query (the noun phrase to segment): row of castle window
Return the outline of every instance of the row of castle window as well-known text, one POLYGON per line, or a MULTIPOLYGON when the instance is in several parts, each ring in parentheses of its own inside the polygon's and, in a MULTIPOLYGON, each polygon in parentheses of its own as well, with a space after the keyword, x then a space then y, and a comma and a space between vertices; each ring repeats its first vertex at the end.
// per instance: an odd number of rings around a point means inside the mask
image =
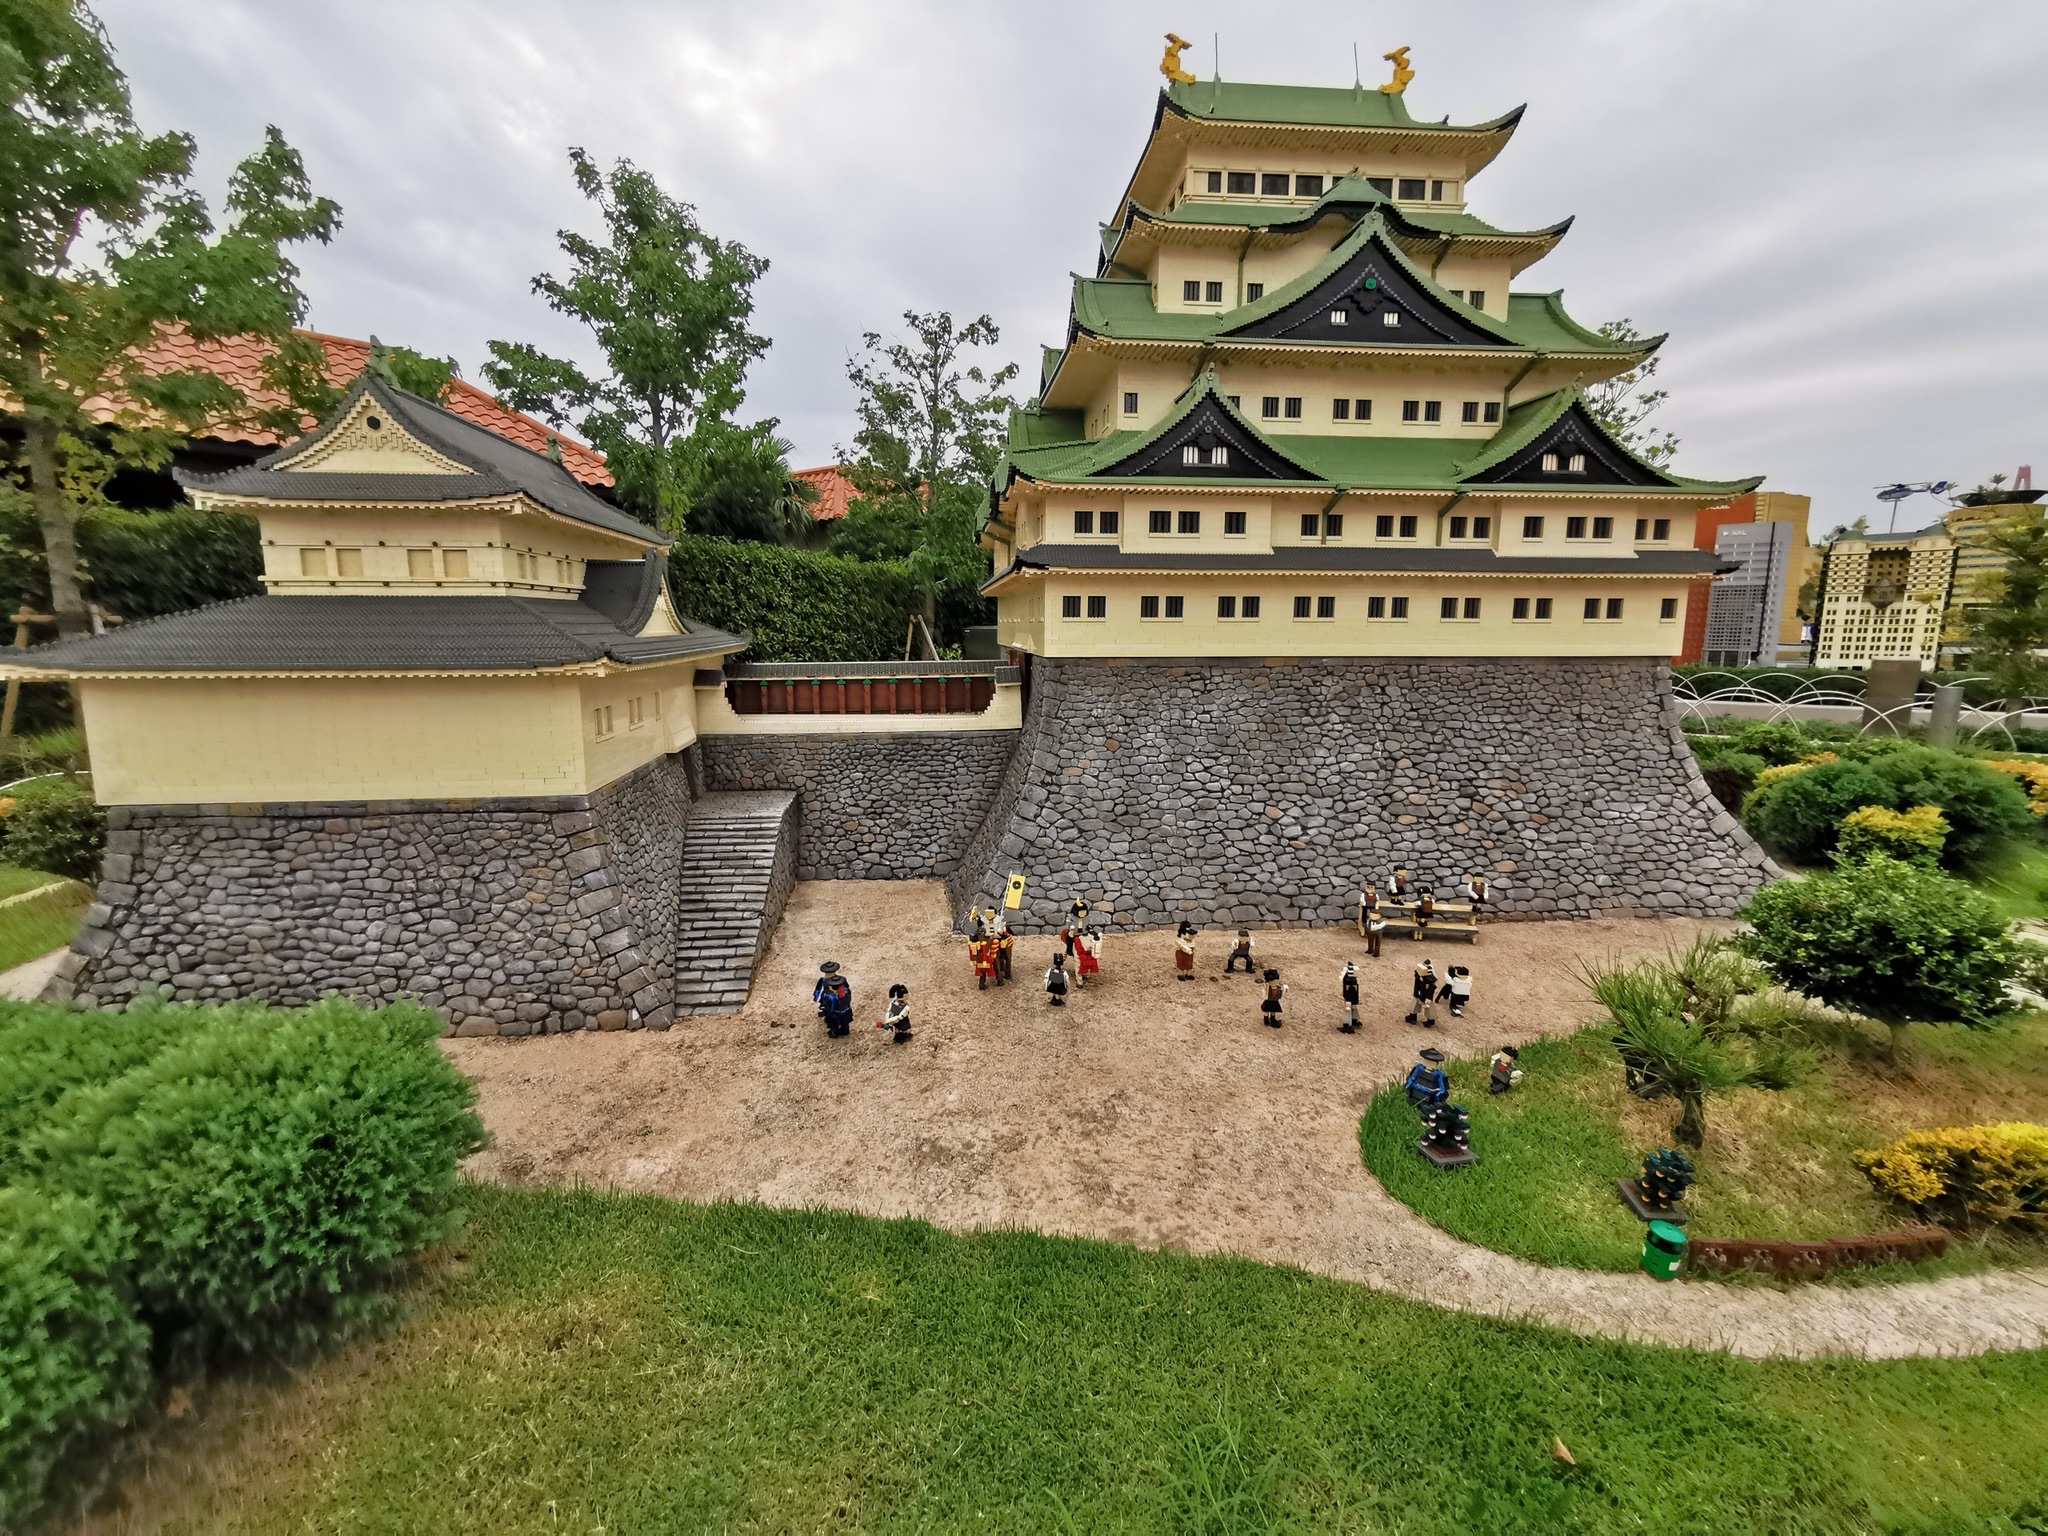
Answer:
MULTIPOLYGON (((362 579, 365 575, 362 548, 302 547, 299 552, 302 578, 362 579)), ((555 557, 540 557, 524 551, 511 551, 510 580, 535 583, 544 577, 551 582, 561 581, 563 562, 555 557)), ((439 576, 444 579, 461 580, 470 577, 470 551, 462 548, 439 549, 439 576)), ((409 548, 405 551, 408 579, 429 580, 437 578, 435 548, 409 548)))
MULTIPOLYGON (((1183 283, 1183 303, 1221 304, 1225 301, 1225 285, 1222 281, 1185 279, 1183 283)), ((1483 290, 1452 290, 1447 290, 1456 298, 1468 301, 1473 307, 1483 309, 1486 295, 1483 290)), ((1254 302, 1263 297, 1264 283, 1248 283, 1246 287, 1246 303, 1254 302)), ((1382 326, 1397 327, 1400 323, 1400 315, 1394 309, 1381 310, 1382 326)), ((1348 325, 1349 311, 1338 309, 1330 312, 1329 319, 1332 324, 1348 325)))
MULTIPOLYGON (((1209 195, 1278 197, 1320 197, 1334 179, 1317 174, 1228 170, 1199 170, 1194 173, 1202 193, 1209 195)), ((1406 201, 1457 201, 1459 184, 1457 180, 1370 176, 1363 179, 1384 196, 1406 201)))
MULTIPOLYGON (((1292 617, 1298 620, 1334 620, 1337 616, 1337 597, 1326 595, 1295 595, 1292 600, 1292 617)), ((1062 595, 1061 618, 1070 619, 1107 619, 1107 595, 1062 595)), ((1148 620, 1185 618, 1184 595, 1140 595, 1139 618, 1148 620)), ((1409 618, 1409 596, 1367 595, 1365 616, 1370 620, 1400 621, 1409 618)), ((1258 594, 1220 595, 1217 599, 1218 619, 1259 619, 1263 602, 1258 594)), ((1475 596, 1443 596, 1439 601, 1440 621, 1478 621, 1482 614, 1482 598, 1475 596)), ((1553 618, 1552 597, 1516 597, 1511 600, 1510 614, 1515 621, 1544 622, 1553 618)), ((1583 621, 1620 621, 1624 616, 1624 598, 1586 597, 1582 605, 1583 621)), ((1678 617, 1678 598, 1659 599, 1659 619, 1668 622, 1678 617)))
MULTIPOLYGON (((1150 509, 1147 532, 1156 535, 1200 535, 1202 515, 1199 509, 1150 509)), ((1118 509, 1078 509, 1073 512, 1073 530, 1076 535, 1116 535, 1121 529, 1118 509)), ((1569 516, 1564 519, 1566 539, 1591 539, 1612 539, 1615 520, 1609 516, 1569 516)), ((1301 513, 1300 530, 1303 538, 1342 538, 1344 513, 1301 513)), ((1418 516, 1381 514, 1374 517, 1375 539, 1411 539, 1418 536, 1418 516)), ((1448 539, 1491 539, 1491 516, 1452 515, 1448 520, 1448 539)), ((1670 518, 1636 518, 1633 537, 1639 542, 1669 542, 1671 530, 1670 518)), ((1241 536, 1246 533, 1247 513, 1237 510, 1223 512, 1225 536, 1241 536)), ((1540 540, 1544 536, 1545 516, 1524 516, 1522 523, 1523 540, 1540 540)))
MULTIPOLYGON (((650 719, 661 715, 661 700, 658 691, 653 697, 651 716, 646 698, 636 697, 628 700, 625 705, 627 730, 637 730, 650 719)), ((600 739, 608 738, 616 733, 615 705, 594 707, 594 735, 600 739)))

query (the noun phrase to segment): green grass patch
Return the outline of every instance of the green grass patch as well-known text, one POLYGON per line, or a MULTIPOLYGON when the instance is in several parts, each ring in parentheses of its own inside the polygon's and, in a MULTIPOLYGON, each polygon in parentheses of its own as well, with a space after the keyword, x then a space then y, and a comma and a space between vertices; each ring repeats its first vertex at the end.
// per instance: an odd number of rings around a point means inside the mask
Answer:
MULTIPOLYGON (((1390 1193, 1433 1223, 1466 1240, 1550 1265, 1617 1270, 1636 1266, 1642 1228, 1615 1196, 1613 1181, 1637 1173, 1643 1154, 1669 1141, 1678 1106, 1668 1099, 1646 1103, 1628 1096, 1607 1028, 1595 1027, 1568 1038, 1533 1043, 1522 1051, 1523 1083, 1509 1095, 1489 1096, 1485 1060, 1450 1062, 1454 1098, 1468 1108, 1477 1164, 1460 1170, 1436 1171, 1415 1153, 1418 1118, 1398 1088, 1376 1094, 1360 1124, 1364 1163, 1390 1193)), ((1694 1235, 1807 1239, 1889 1230, 1915 1219, 1880 1196, 1849 1158, 1852 1151, 1881 1145, 1910 1129, 2048 1115, 2048 1016, 2035 1016, 1993 1029, 1915 1027, 1910 1033, 1911 1067, 1891 1075, 1860 1054, 1830 1054, 1811 1081, 1780 1091, 1741 1089, 1708 1098, 1706 1145, 1695 1158, 1700 1174, 1687 1200, 1694 1235)), ((2003 1232, 1964 1237, 1947 1258, 1911 1269, 1914 1278, 2003 1264, 2048 1262, 2048 1244, 2003 1232)))
POLYGON ((2016 848, 1973 881, 1996 905, 2001 915, 2008 920, 2048 918, 2048 848, 2023 846, 2016 848))
POLYGON ((77 927, 81 916, 91 900, 91 893, 82 885, 68 884, 49 894, 36 896, 0 909, 0 971, 68 944, 77 927))
POLYGON ((14 866, 0 865, 0 899, 20 894, 63 878, 43 871, 22 868, 14 866))
POLYGON ((2021 1531, 2048 1516, 2048 1353, 1887 1363, 1766 1363, 1602 1341, 1440 1310, 1285 1269, 1017 1233, 952 1236, 921 1224, 574 1191, 475 1190, 462 1255, 418 1299, 412 1319, 379 1344, 314 1367, 241 1420, 249 1427, 213 1454, 163 1455, 118 1518, 124 1531, 465 1533, 742 1530, 1067 1531, 2021 1531), (1576 1470, 1550 1458, 1553 1436, 1572 1448, 1576 1470))

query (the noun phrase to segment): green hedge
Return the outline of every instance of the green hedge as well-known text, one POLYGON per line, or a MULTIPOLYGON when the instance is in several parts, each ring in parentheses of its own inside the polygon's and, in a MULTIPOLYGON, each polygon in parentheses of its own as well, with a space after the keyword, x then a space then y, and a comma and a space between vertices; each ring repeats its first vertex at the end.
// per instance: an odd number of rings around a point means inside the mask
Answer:
POLYGON ((669 572, 676 601, 686 616, 754 639, 743 660, 759 662, 877 661, 903 658, 907 618, 923 609, 906 567, 898 562, 870 562, 764 544, 685 536, 677 541, 669 557, 669 572))
POLYGON ((140 1007, 122 1014, 0 1003, 0 1290, 0 1462, 19 1474, 0 1479, 0 1529, 12 1528, 39 1501, 47 1472, 79 1442, 125 1421, 146 1394, 135 1377, 142 1350, 167 1374, 217 1354, 288 1357, 373 1315, 412 1256, 453 1229, 458 1161, 484 1144, 472 1086, 437 1050, 438 1020, 414 1005, 369 1011, 333 998, 301 1011, 254 1006, 140 1007))
POLYGON ((16 867, 44 871, 86 881, 97 880, 105 844, 106 815, 81 782, 62 777, 43 777, 17 786, 8 793, 13 802, 0 821, 0 859, 16 867))

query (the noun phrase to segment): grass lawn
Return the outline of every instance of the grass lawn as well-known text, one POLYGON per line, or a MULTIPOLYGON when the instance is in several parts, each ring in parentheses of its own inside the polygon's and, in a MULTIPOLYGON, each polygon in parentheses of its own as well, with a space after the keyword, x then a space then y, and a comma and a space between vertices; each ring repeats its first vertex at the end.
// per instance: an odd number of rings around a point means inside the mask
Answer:
POLYGON ((64 878, 47 872, 11 866, 0 865, 0 900, 64 878))
POLYGON ((2008 858, 1976 878, 1972 883, 1993 901, 2007 920, 2048 918, 2048 848, 2025 847, 2014 850, 2008 858))
POLYGON ((76 883, 59 887, 58 891, 0 908, 0 969, 10 968, 68 943, 93 895, 87 887, 76 883))
POLYGON ((475 1189, 470 1229, 391 1334, 313 1366, 282 1387, 230 1386, 203 1398, 96 1532, 620 1533, 821 1529, 1085 1531, 2040 1531, 2048 1528, 2048 1353, 1886 1363, 1745 1363, 1466 1317, 1285 1269, 1020 1233, 954 1236, 921 1224, 571 1191, 475 1189), (1553 1436, 1570 1446, 1576 1470, 1551 1459, 1553 1436))
MULTIPOLYGON (((1360 1125, 1365 1162, 1389 1192, 1437 1225, 1468 1240, 1548 1264, 1597 1269, 1632 1269, 1640 1253, 1642 1227, 1615 1196, 1613 1180, 1639 1171, 1642 1154, 1668 1142, 1679 1109, 1671 1099, 1647 1103, 1627 1096, 1608 1028, 1594 1027, 1571 1037, 1532 1044, 1522 1050, 1523 1083, 1507 1096, 1488 1095, 1486 1060, 1450 1062, 1454 1098, 1470 1110, 1477 1165, 1446 1173, 1430 1169, 1414 1151, 1418 1119, 1398 1088, 1376 1095, 1360 1125)), ((1708 1098, 1699 1178, 1687 1200, 1695 1235, 1805 1239, 1881 1231, 1911 1223, 1912 1216, 1879 1197, 1848 1156, 1914 1128, 2048 1117, 2048 1014, 1989 1030, 1914 1026, 1910 1071, 1895 1075, 1830 1052, 1812 1081, 1780 1092, 1742 1089, 1708 1098)), ((2048 1244, 2002 1235, 1963 1240, 1945 1259, 1910 1268, 1914 1277, 2003 1263, 2048 1261, 2048 1244)), ((1900 1278, 1900 1269, 1846 1273, 1845 1278, 1900 1278)))

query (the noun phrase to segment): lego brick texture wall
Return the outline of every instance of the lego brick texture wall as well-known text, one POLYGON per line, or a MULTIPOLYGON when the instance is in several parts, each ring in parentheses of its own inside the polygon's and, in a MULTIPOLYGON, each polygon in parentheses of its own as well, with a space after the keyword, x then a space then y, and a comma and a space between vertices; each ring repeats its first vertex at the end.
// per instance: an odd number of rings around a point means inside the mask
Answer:
POLYGON ((792 790, 801 798, 798 874, 799 879, 933 879, 953 875, 993 805, 1020 734, 1016 731, 973 731, 859 735, 762 735, 701 737, 706 786, 714 790, 792 790))
POLYGON ((1465 872, 1486 872, 1501 916, 1542 917, 1630 913, 1707 916, 1731 914, 1776 869, 1707 790, 1680 733, 1665 664, 1650 659, 1270 659, 1246 663, 1038 659, 1023 734, 990 813, 949 884, 956 912, 997 895, 1011 871, 1030 880, 1019 927, 1054 928, 1076 890, 1126 924, 1315 924, 1343 921, 1361 881, 1384 879, 1397 862, 1447 895, 1465 872))
POLYGON ((679 753, 650 764, 594 794, 547 799, 115 808, 101 885, 51 993, 90 1005, 117 1005, 148 988, 187 1002, 249 997, 299 1005, 332 990, 373 1004, 408 995, 437 1010, 458 1034, 528 1034, 591 1028, 667 1027, 673 1018, 677 880, 691 799, 691 764, 679 753))

